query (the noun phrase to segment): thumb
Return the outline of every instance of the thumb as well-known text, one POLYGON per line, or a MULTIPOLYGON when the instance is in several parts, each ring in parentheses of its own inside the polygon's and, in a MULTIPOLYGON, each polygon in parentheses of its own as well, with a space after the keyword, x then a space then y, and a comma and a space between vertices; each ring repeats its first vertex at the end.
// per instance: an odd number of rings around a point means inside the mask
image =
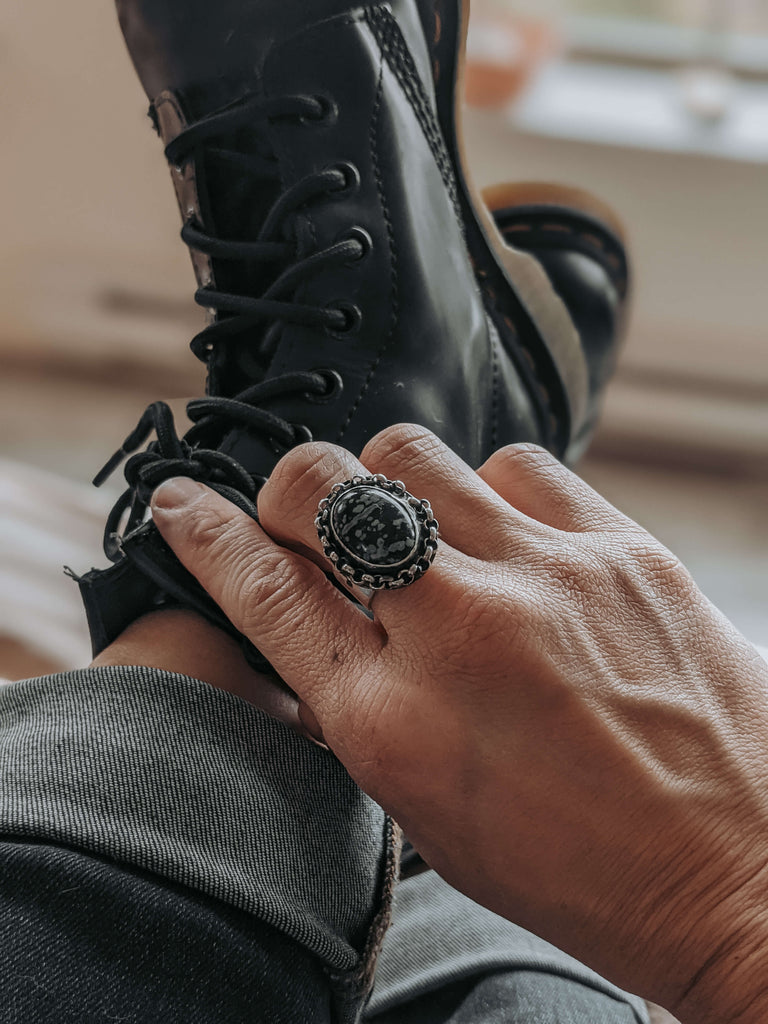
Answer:
POLYGON ((349 599, 337 590, 314 563, 274 542, 258 524, 216 492, 186 477, 164 481, 152 496, 152 517, 159 531, 184 566, 196 577, 234 626, 257 646, 288 686, 310 706, 322 728, 329 726, 328 718, 347 706, 348 693, 381 650, 384 641, 378 628, 349 599))

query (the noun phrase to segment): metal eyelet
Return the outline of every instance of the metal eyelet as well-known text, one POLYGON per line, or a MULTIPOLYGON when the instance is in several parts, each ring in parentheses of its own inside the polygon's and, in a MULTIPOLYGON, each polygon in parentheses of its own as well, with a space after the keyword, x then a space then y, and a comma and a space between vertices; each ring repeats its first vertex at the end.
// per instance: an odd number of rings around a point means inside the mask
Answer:
POLYGON ((338 105, 332 97, 323 93, 314 93, 311 98, 319 104, 320 112, 316 115, 305 115, 300 119, 302 124, 312 124, 320 126, 325 126, 334 124, 338 121, 339 111, 338 105))
POLYGON ((346 262, 350 264, 361 262, 369 255, 373 248, 373 241, 371 235, 363 227, 355 225, 337 239, 338 242, 347 241, 355 241, 359 243, 361 247, 361 251, 358 255, 350 257, 346 262))
POLYGON ((295 436, 294 445, 310 442, 313 440, 313 434, 310 428, 304 424, 293 424, 294 436, 295 436))
POLYGON ((356 333, 359 329, 362 322, 362 313, 359 307, 346 301, 342 300, 326 305, 327 309, 341 313, 344 318, 344 325, 336 328, 327 327, 325 332, 331 335, 341 337, 356 333))
POLYGON ((306 400, 316 404, 327 404, 337 399, 342 392, 344 387, 343 379, 337 371, 325 368, 320 368, 312 371, 325 379, 327 387, 325 392, 319 393, 307 391, 305 395, 306 400))
POLYGON ((361 182, 360 174, 358 169, 353 163, 346 161, 342 161, 334 165, 331 169, 340 172, 344 177, 344 183, 329 189, 330 192, 353 192, 359 189, 361 182))
POLYGON ((270 446, 272 450, 276 455, 281 456, 300 444, 312 441, 313 437, 312 431, 304 424, 291 424, 294 435, 293 441, 287 445, 276 439, 272 438, 270 442, 270 446))

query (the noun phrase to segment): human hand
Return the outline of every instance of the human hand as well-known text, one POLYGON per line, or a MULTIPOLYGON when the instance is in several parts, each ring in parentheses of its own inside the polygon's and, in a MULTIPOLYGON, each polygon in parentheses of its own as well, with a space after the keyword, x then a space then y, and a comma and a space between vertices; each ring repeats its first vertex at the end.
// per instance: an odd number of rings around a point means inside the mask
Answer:
POLYGON ((540 449, 520 445, 497 452, 477 474, 421 427, 390 428, 371 441, 358 460, 340 448, 312 443, 293 450, 279 464, 258 498, 262 529, 217 495, 193 483, 187 498, 167 484, 158 491, 152 514, 165 539, 240 630, 251 638, 314 715, 329 746, 361 786, 391 812, 432 867, 470 897, 559 945, 622 985, 663 1004, 684 1021, 764 1021, 767 1011, 768 695, 765 664, 698 590, 687 572, 668 551, 540 449), (427 576, 405 590, 375 594, 372 621, 328 583, 313 522, 318 503, 335 483, 360 473, 382 473, 431 501, 441 526, 441 547, 427 576))

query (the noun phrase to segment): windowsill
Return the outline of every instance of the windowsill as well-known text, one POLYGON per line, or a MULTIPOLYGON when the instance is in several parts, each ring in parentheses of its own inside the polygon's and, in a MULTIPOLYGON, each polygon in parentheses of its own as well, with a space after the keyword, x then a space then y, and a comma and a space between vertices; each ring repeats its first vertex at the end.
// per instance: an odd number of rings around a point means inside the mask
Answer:
POLYGON ((593 15, 571 15, 564 18, 563 29, 569 52, 580 57, 608 63, 628 63, 650 67, 675 67, 698 60, 707 55, 718 59, 741 75, 765 80, 768 76, 768 31, 753 26, 754 31, 736 31, 731 18, 713 10, 709 13, 717 24, 705 25, 684 25, 641 18, 593 15))
POLYGON ((768 83, 734 79, 727 81, 727 104, 722 118, 709 120, 694 115, 685 106, 685 86, 681 72, 665 71, 594 62, 563 61, 544 68, 510 114, 516 129, 542 136, 657 151, 707 155, 712 157, 755 163, 768 163, 768 83))

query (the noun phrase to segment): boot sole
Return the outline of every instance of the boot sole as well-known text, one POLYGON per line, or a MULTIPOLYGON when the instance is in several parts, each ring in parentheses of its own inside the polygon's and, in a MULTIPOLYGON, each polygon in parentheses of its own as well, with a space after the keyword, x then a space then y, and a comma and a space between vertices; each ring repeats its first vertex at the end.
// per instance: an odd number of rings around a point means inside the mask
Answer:
POLYGON ((492 216, 496 211, 522 206, 547 206, 566 207, 602 222, 618 239, 623 245, 627 245, 627 232, 624 223, 614 210, 602 200, 588 191, 579 188, 544 182, 509 182, 487 187, 482 190, 481 197, 484 204, 492 216))

